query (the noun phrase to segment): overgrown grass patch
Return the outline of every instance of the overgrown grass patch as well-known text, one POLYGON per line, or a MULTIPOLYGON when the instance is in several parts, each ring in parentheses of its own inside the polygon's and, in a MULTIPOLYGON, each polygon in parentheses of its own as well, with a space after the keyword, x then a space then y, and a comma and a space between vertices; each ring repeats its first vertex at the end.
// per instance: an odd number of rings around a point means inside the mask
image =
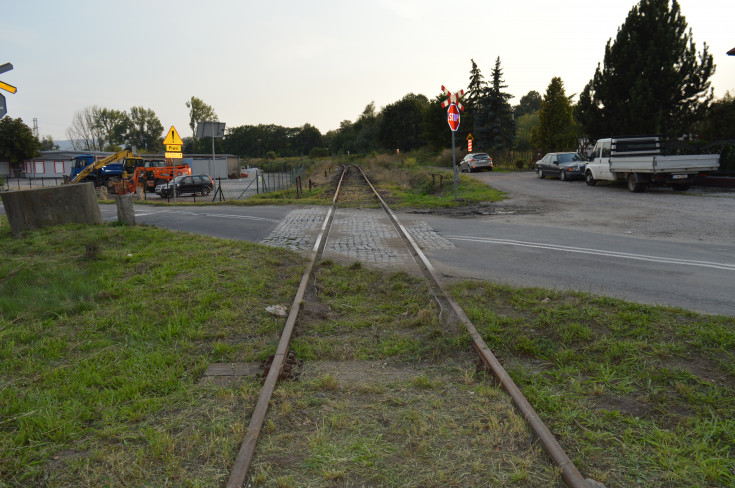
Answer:
POLYGON ((611 486, 731 486, 735 481, 735 329, 735 318, 706 316, 683 310, 642 305, 588 295, 537 289, 522 289, 473 282, 454 285, 453 294, 542 418, 559 437, 580 470, 611 486))
POLYGON ((254 401, 247 385, 239 388, 201 385, 199 381, 209 363, 258 361, 274 349, 283 322, 264 311, 267 304, 289 303, 303 267, 301 258, 292 253, 241 242, 232 242, 138 226, 66 226, 30 232, 22 239, 13 239, 6 224, 0 227, 0 479, 3 486, 156 485, 214 486, 228 476, 226 464, 238 442, 236 432, 243 430, 242 410, 254 401))

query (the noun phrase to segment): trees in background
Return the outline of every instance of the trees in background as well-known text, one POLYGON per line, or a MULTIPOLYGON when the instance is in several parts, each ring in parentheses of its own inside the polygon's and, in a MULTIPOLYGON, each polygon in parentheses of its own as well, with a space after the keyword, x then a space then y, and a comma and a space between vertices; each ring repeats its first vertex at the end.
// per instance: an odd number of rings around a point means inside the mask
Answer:
POLYGON ((33 133, 32 129, 23 122, 21 118, 4 117, 0 119, 0 161, 6 161, 14 164, 37 155, 40 148, 40 143, 33 133))
POLYGON ((135 146, 138 150, 146 152, 156 152, 162 150, 162 140, 163 126, 153 110, 142 107, 132 107, 129 112, 112 109, 102 108, 95 105, 75 112, 71 125, 66 132, 67 136, 75 150, 90 151, 117 151, 127 146, 135 146))
POLYGON ((492 81, 486 86, 481 88, 481 92, 474 107, 474 137, 477 148, 487 151, 501 151, 513 148, 515 143, 516 125, 513 116, 513 111, 509 101, 513 96, 503 90, 508 87, 504 83, 500 66, 500 58, 498 57, 491 75, 492 81))
POLYGON ((661 134, 676 136, 684 134, 706 109, 712 98, 709 79, 716 69, 705 43, 702 52, 697 52, 692 37, 676 0, 641 0, 629 13, 623 25, 619 28, 615 41, 607 43, 602 67, 598 66, 593 78, 582 91, 577 109, 577 115, 590 139, 614 135, 647 134, 661 134))
POLYGON ((539 115, 539 123, 532 136, 533 141, 536 147, 542 148, 544 152, 566 151, 575 148, 577 144, 577 130, 573 115, 572 103, 566 95, 563 82, 560 77, 553 77, 543 98, 539 115))
POLYGON ((379 125, 378 140, 381 146, 390 151, 398 149, 408 151, 425 146, 424 127, 424 116, 429 100, 423 95, 416 95, 410 92, 400 100, 385 107, 382 111, 382 119, 379 125))

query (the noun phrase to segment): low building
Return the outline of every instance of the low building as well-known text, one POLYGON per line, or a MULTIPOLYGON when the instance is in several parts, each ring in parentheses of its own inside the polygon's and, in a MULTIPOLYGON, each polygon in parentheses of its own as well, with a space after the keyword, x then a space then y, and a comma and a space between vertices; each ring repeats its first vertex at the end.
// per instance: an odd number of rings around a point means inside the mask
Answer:
MULTIPOLYGON (((58 150, 56 151, 42 151, 38 157, 27 160, 13 167, 8 163, 0 163, 0 176, 5 176, 25 178, 61 178, 70 175, 74 157, 84 154, 93 154, 98 161, 113 154, 112 152, 58 150)), ((240 178, 240 159, 237 155, 223 154, 216 154, 213 164, 212 154, 184 154, 182 159, 174 159, 174 165, 189 164, 194 174, 207 174, 213 178, 240 178)), ((145 160, 165 160, 164 154, 140 154, 145 160)))

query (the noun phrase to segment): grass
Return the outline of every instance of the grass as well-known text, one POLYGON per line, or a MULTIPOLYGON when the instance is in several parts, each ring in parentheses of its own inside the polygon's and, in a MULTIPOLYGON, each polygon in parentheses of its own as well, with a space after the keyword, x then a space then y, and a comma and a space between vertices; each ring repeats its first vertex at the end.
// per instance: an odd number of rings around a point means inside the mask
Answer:
POLYGON ((246 243, 229 242, 141 227, 103 226, 88 227, 70 226, 33 232, 21 240, 11 239, 7 223, 0 226, 2 257, 0 261, 0 446, 0 486, 69 486, 129 483, 162 486, 186 479, 189 486, 212 486, 228 475, 222 460, 229 457, 239 439, 232 433, 243 429, 242 408, 254 400, 248 383, 238 388, 217 388, 198 382, 210 362, 258 361, 273 350, 281 324, 263 310, 268 304, 289 302, 289 290, 296 286, 302 264, 299 256, 246 243), (98 256, 86 257, 86 244, 97 244, 98 256), (284 287, 273 287, 272 282, 284 282, 284 287))
POLYGON ((735 319, 701 315, 679 309, 646 306, 582 294, 553 292, 548 290, 521 290, 490 284, 465 283, 455 286, 454 294, 531 403, 560 439, 581 471, 613 486, 733 486, 735 477, 735 319))
MULTIPOLYGON (((210 363, 258 363, 273 352, 283 321, 265 312, 267 305, 289 305, 304 266, 300 255, 248 243, 227 241, 141 226, 66 226, 30 232, 22 239, 12 239, 4 216, 0 225, 0 486, 223 486, 237 452, 261 385, 256 377, 242 377, 234 382, 217 382, 203 376, 210 363)), ((281 382, 272 403, 248 481, 253 486, 563 486, 563 481, 506 395, 475 366, 467 335, 444 331, 422 280, 400 273, 387 273, 325 261, 319 264, 305 300, 292 347, 304 364, 300 382, 281 382)), ((589 295, 470 282, 454 284, 452 292, 584 476, 615 486, 685 487, 696 486, 726 487, 735 483, 735 319, 635 304, 589 295)))
MULTIPOLYGON (((475 203, 500 201, 505 198, 504 194, 469 176, 460 174, 456 200, 454 196, 453 173, 450 169, 419 165, 414 158, 391 155, 376 155, 374 156, 348 158, 344 163, 359 165, 363 168, 373 184, 380 192, 382 197, 394 208, 453 208, 475 203)), ((334 170, 340 163, 330 158, 313 165, 310 178, 315 184, 312 190, 304 189, 300 196, 292 189, 254 195, 242 200, 230 200, 223 202, 213 202, 209 201, 176 203, 185 206, 233 205, 331 205, 334 189, 338 180, 338 172, 334 170)), ((162 199, 153 199, 135 203, 156 206, 173 205, 162 199)), ((343 206, 350 206, 343 197, 339 203, 343 206)))

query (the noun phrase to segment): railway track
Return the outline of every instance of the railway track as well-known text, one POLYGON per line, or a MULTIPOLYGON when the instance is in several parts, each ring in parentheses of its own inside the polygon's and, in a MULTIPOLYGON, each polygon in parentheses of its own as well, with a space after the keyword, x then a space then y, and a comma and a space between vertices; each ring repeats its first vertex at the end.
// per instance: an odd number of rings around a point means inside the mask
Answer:
POLYGON ((557 441, 489 348, 463 310, 444 290, 436 271, 408 232, 358 166, 341 166, 341 171, 332 202, 310 254, 307 266, 302 276, 275 353, 269 361, 264 382, 226 486, 230 488, 243 488, 254 455, 259 436, 264 426, 267 411, 279 379, 285 371, 292 367, 294 361, 293 354, 289 352, 289 346, 295 330, 297 321, 315 266, 321 258, 333 223, 334 217, 340 203, 355 206, 380 206, 388 217, 414 259, 421 273, 425 278, 440 312, 442 322, 451 326, 463 325, 471 338, 474 349, 482 363, 509 396, 517 409, 521 413, 551 459, 561 471, 562 476, 567 485, 574 488, 585 488, 589 486, 557 441))

